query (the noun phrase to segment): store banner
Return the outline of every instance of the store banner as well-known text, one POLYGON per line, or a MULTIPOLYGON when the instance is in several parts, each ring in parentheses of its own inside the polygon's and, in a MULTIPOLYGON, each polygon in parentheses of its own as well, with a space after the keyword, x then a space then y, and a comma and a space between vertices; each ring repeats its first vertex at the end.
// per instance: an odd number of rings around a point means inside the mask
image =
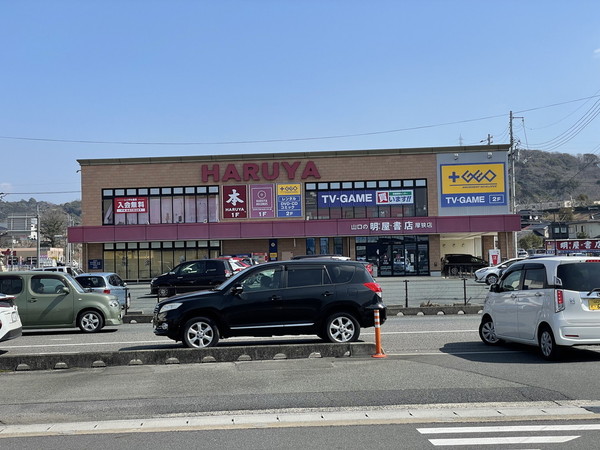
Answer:
POLYGON ((263 185, 250 185, 250 218, 275 218, 274 190, 274 184, 265 184, 263 185))
POLYGON ((226 219, 232 219, 247 218, 248 214, 247 209, 247 185, 234 185, 232 186, 222 186, 223 218, 226 219))
POLYGON ((355 207, 384 205, 402 205, 414 203, 414 191, 410 189, 386 190, 342 190, 318 191, 318 208, 335 207, 355 207))
POLYGON ((148 212, 148 201, 147 197, 118 197, 114 199, 114 209, 116 214, 125 213, 144 213, 148 212))
POLYGON ((462 207, 495 206, 507 205, 507 188, 505 180, 505 163, 482 163, 478 164, 440 164, 441 207, 462 207))
POLYGON ((292 217, 302 217, 302 203, 301 184, 277 184, 277 218, 292 217))

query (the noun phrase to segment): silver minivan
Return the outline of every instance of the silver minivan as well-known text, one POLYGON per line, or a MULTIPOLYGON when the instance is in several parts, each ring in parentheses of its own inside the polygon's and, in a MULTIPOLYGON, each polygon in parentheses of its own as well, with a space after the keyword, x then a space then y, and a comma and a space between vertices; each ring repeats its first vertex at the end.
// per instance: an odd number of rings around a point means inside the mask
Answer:
POLYGON ((503 341, 508 341, 539 346, 542 357, 555 360, 561 347, 580 345, 600 345, 600 257, 551 256, 516 262, 505 271, 498 283, 492 285, 485 301, 479 332, 482 341, 489 345, 495 345, 503 341))
POLYGON ((93 273, 83 273, 76 276, 75 278, 83 288, 90 292, 96 292, 115 295, 120 303, 122 309, 129 309, 131 298, 128 286, 118 274, 110 272, 97 272, 93 273))

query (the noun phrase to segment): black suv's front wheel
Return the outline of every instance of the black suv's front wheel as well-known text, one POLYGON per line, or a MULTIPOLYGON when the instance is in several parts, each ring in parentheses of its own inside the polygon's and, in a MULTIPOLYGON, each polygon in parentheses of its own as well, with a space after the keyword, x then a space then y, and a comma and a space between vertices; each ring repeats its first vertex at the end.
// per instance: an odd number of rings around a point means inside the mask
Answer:
POLYGON ((219 340, 219 332, 217 326, 211 319, 204 317, 197 317, 187 321, 183 329, 183 339, 182 339, 184 346, 191 348, 204 348, 216 346, 219 340))
POLYGON ((349 313, 341 312, 331 315, 326 321, 324 330, 321 336, 326 340, 335 343, 340 343, 353 342, 357 341, 360 333, 360 327, 357 320, 349 313))

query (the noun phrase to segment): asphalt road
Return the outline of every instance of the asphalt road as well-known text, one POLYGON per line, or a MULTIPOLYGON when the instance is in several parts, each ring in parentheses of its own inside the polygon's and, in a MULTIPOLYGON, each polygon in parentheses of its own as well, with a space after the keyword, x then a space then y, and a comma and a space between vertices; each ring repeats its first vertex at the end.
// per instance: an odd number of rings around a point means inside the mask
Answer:
MULTIPOLYGON (((515 345, 488 347, 480 342, 477 333, 479 315, 456 316, 411 316, 390 318, 381 329, 386 358, 355 357, 167 365, 149 365, 0 373, 0 380, 6 388, 0 397, 0 449, 130 448, 139 449, 153 446, 264 449, 377 448, 431 448, 435 446, 462 448, 485 444, 487 448, 594 448, 600 433, 600 398, 597 393, 596 375, 600 369, 600 347, 572 348, 559 363, 542 361, 534 348, 515 345)), ((180 345, 153 335, 151 324, 142 323, 110 328, 98 334, 83 334, 73 330, 26 331, 23 337, 1 344, 4 354, 89 351, 101 349, 113 351, 175 347, 180 345)), ((319 342, 312 336, 273 338, 240 338, 225 340, 220 345, 259 345, 296 342, 319 342)), ((373 329, 366 329, 360 337, 366 342, 374 341, 373 329)))

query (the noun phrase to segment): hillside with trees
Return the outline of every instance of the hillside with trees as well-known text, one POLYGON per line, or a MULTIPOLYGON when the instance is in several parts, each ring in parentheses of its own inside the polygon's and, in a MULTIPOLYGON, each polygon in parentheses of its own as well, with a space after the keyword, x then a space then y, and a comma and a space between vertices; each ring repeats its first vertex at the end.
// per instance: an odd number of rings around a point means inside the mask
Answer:
POLYGON ((585 154, 573 155, 565 153, 547 152, 536 150, 520 150, 515 166, 516 180, 516 201, 518 209, 532 204, 568 200, 573 201, 573 206, 589 206, 595 201, 600 201, 600 158, 595 154, 585 154))

